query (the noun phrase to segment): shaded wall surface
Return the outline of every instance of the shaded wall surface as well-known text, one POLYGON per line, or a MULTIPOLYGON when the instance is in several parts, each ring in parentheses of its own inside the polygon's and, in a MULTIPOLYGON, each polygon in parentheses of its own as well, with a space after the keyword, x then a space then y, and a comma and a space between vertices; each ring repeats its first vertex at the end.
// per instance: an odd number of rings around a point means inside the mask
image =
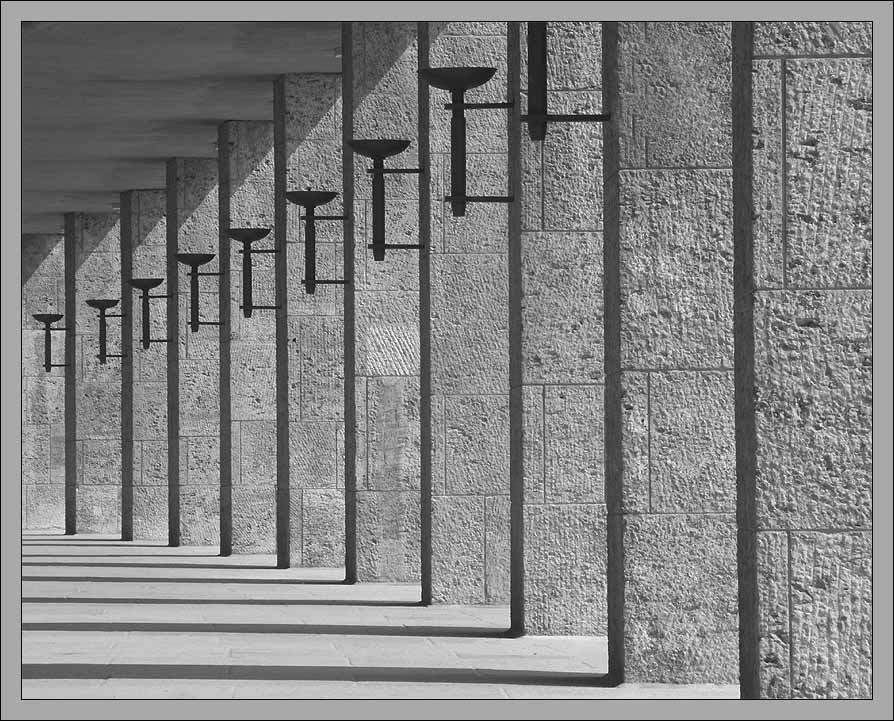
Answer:
MULTIPOLYGON (((60 313, 64 316, 54 327, 64 327, 69 321, 65 311, 64 260, 64 236, 60 233, 22 236, 22 436, 22 524, 24 529, 42 529, 63 530, 65 520, 65 469, 64 368, 53 368, 48 374, 44 369, 44 326, 32 318, 34 313, 60 313)), ((65 332, 52 332, 52 364, 63 364, 65 360, 65 332)))
POLYGON ((759 644, 755 650, 760 696, 788 698, 870 697, 872 693, 872 128, 872 23, 781 22, 754 24, 752 71, 753 173, 751 187, 753 210, 753 443, 753 505, 750 529, 755 555, 759 644))
MULTIPOLYGON (((287 272, 287 342, 289 447, 290 536, 291 564, 298 566, 341 567, 345 558, 345 530, 343 386, 343 288, 337 285, 319 285, 313 294, 305 293, 305 234, 304 209, 287 201, 283 193, 294 190, 326 190, 340 193, 337 198, 316 210, 317 215, 342 215, 341 76, 334 74, 297 74, 278 77, 274 85, 276 174, 284 177, 284 184, 276 192, 277 222, 283 221, 287 272)), ((316 221, 316 277, 323 279, 342 279, 343 247, 343 227, 340 221, 316 221)))

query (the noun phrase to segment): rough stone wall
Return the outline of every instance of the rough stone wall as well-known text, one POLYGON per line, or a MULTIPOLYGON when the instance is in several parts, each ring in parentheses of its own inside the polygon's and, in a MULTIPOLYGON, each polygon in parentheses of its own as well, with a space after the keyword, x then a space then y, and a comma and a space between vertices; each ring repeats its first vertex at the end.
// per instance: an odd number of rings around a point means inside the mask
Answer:
POLYGON ((872 515, 872 23, 774 22, 754 24, 753 73, 754 335, 755 432, 756 438, 755 501, 760 677, 760 696, 787 698, 868 698, 872 696, 872 515))
MULTIPOLYGON (((304 291, 304 232, 303 209, 288 202, 277 192, 277 217, 284 216, 288 275, 287 295, 288 317, 288 391, 291 564, 300 566, 341 567, 345 557, 345 517, 343 441, 343 287, 335 285, 320 285, 311 296, 304 291)), ((339 74, 304 74, 282 76, 276 81, 274 91, 275 134, 277 174, 285 174, 285 191, 312 189, 337 191, 340 196, 316 210, 317 215, 342 215, 341 84, 339 74)), ((342 278, 343 228, 341 221, 319 221, 315 224, 317 243, 317 278, 342 278)))
MULTIPOLYGON (((385 261, 375 261, 367 245, 372 242, 372 190, 371 159, 354 155, 354 272, 355 312, 356 494, 357 574, 360 581, 416 581, 420 579, 419 258, 417 250, 386 250, 385 261)), ((418 139, 416 22, 352 23, 353 88, 346 89, 353 93, 353 139, 393 138, 411 140, 409 149, 384 161, 386 168, 419 168, 418 139)), ((419 244, 419 174, 385 174, 386 243, 419 244)))
MULTIPOLYGON (((99 312, 84 303, 89 298, 120 298, 120 224, 118 214, 67 214, 64 242, 73 244, 74 266, 65 270, 74 284, 74 304, 71 321, 75 329, 75 405, 76 423, 73 428, 76 459, 76 527, 78 533, 117 533, 120 529, 121 491, 121 358, 108 358, 105 366, 99 363, 99 312)), ((122 353, 121 318, 108 318, 107 337, 107 354, 122 353)), ((107 313, 120 313, 120 304, 107 313)))
MULTIPOLYGON (((132 485, 132 525, 134 539, 163 539, 167 537, 167 348, 165 343, 151 343, 148 350, 141 346, 143 324, 140 293, 127 284, 121 291, 132 295, 131 338, 125 338, 126 352, 132 365, 132 485)), ((166 199, 164 190, 140 190, 122 193, 121 214, 122 260, 126 264, 125 249, 130 246, 129 278, 166 278, 166 199)), ((150 299, 150 339, 167 338, 166 299, 150 299)), ((165 295, 167 286, 164 282, 151 291, 149 295, 165 295)))
MULTIPOLYGON (((221 329, 221 357, 229 353, 229 385, 221 391, 229 394, 230 418, 222 414, 221 434, 229 437, 229 468, 232 552, 273 553, 276 543, 275 522, 276 484, 275 315, 274 310, 254 310, 250 318, 245 318, 241 306, 243 302, 243 244, 229 239, 225 232, 230 228, 273 228, 273 123, 266 121, 232 121, 222 124, 219 134, 219 169, 220 231, 222 243, 229 253, 227 288, 221 287, 221 303, 229 303, 228 327, 221 329)), ((271 254, 252 254, 252 305, 275 305, 273 286, 275 256, 271 254)), ((252 244, 253 248, 273 248, 273 232, 267 237, 252 244)))
MULTIPOLYGON (((431 533, 432 601, 446 603, 509 603, 509 377, 508 340, 508 205, 500 203, 468 204, 465 217, 454 217, 443 198, 450 193, 450 112, 442 107, 451 100, 449 92, 431 87, 429 113, 431 133, 431 249, 430 256, 432 464, 432 510, 431 533)), ((506 24, 493 22, 429 23, 430 67, 485 66, 498 68, 491 81, 464 94, 466 102, 507 102, 507 49, 506 24)), ((467 195, 506 195, 508 183, 507 110, 467 110, 467 195)))
MULTIPOLYGON (((521 387, 512 389, 520 398, 511 405, 523 432, 524 534, 524 629, 532 634, 606 634, 606 562, 603 430, 603 271, 602 125, 597 123, 549 123, 544 142, 531 141, 526 124, 521 127, 521 345, 509 352, 521 354, 521 387)), ((601 24, 593 22, 550 22, 547 26, 548 112, 573 114, 601 112, 601 24)), ((527 69, 527 24, 521 24, 522 112, 526 113, 527 69)))
POLYGON ((610 669, 623 665, 625 680, 660 682, 736 682, 738 675, 737 583, 735 506, 736 482, 733 396, 733 261, 731 145, 731 44, 729 23, 606 23, 604 39, 604 109, 613 115, 606 127, 605 186, 606 477, 609 520, 609 603, 610 669))
MULTIPOLYGON (((168 316, 169 334, 176 340, 176 358, 169 360, 169 378, 177 387, 177 402, 169 413, 177 413, 177 431, 169 436, 169 476, 174 476, 179 511, 174 519, 179 531, 179 543, 186 545, 213 545, 220 541, 220 508, 219 435, 220 430, 219 333, 215 326, 201 326, 195 334, 189 330, 190 298, 188 267, 174 260, 177 295, 176 312, 168 316)), ((169 161, 167 187, 167 221, 168 263, 176 252, 215 253, 215 258, 200 268, 200 272, 215 272, 219 270, 218 243, 218 160, 203 158, 177 158, 169 161)), ((211 276, 199 277, 200 320, 210 322, 218 321, 218 278, 211 276)))
MULTIPOLYGON (((64 236, 60 234, 27 234, 22 237, 22 527, 27 530, 62 530, 64 526, 65 469, 64 368, 53 368, 48 374, 44 369, 44 326, 33 319, 32 314, 47 312, 65 313, 64 262, 64 236)), ((64 364, 64 332, 52 332, 52 364, 64 364)), ((65 327, 69 320, 65 314, 55 327, 65 327)))

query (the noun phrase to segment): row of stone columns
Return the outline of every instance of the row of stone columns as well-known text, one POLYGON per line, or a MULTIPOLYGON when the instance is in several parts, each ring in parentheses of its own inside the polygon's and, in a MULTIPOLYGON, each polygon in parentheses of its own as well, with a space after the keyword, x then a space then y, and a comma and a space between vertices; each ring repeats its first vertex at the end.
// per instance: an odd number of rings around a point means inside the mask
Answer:
MULTIPOLYGON (((545 142, 531 141, 521 120, 527 92, 525 33, 520 23, 345 23, 342 75, 282 75, 273 83, 273 121, 229 121, 220 127, 217 158, 170 159, 165 189, 123 192, 120 216, 69 214, 65 221, 64 274, 56 249, 35 262, 28 298, 66 312, 65 368, 24 380, 30 433, 49 444, 48 462, 29 439, 24 454, 60 485, 64 456, 65 528, 220 546, 222 553, 277 551, 278 565, 345 565, 348 581, 421 581, 424 603, 510 603, 516 632, 608 635, 611 678, 644 681, 741 682, 747 695, 862 695, 871 687, 866 646, 850 639, 817 668, 813 654, 835 616, 850 630, 866 629, 872 588, 863 554, 872 528, 868 492, 871 326, 868 224, 858 198, 846 217, 826 218, 802 189, 835 186, 843 163, 854 187, 865 187, 871 118, 868 30, 860 23, 816 30, 810 24, 646 23, 549 23, 549 112, 611 114, 608 124, 550 124, 545 142), (464 218, 450 214, 448 93, 417 82, 418 69, 450 65, 496 67, 494 79, 467 94, 466 102, 513 102, 512 108, 468 112, 468 194, 513 196, 508 204, 469 204, 464 218), (388 164, 422 173, 386 176, 388 243, 422 243, 424 250, 388 250, 384 263, 371 258, 371 179, 368 160, 350 153, 348 140, 403 137, 413 144, 388 164), (345 218, 317 224, 317 277, 350 281, 303 292, 304 224, 284 193, 307 187, 341 192, 322 212, 345 218), (121 369, 95 362, 95 316, 83 299, 122 296, 121 369), (255 304, 275 307, 242 317, 242 259, 228 229, 273 226, 262 246, 278 252, 253 256, 255 304), (173 341, 138 349, 141 321, 128 279, 164 275, 149 335, 173 341), (189 281, 176 253, 215 252, 200 281, 201 320, 222 324, 188 332, 189 281), (828 460, 805 459, 820 480, 806 479, 789 461, 788 432, 828 460), (803 587, 827 589, 832 577, 847 579, 848 599, 818 605, 803 587), (814 406, 830 442, 820 451, 802 429, 814 406), (827 102, 838 108, 834 121, 803 119, 804 109, 827 102), (798 155, 803 140, 818 154, 819 170, 798 155), (813 491, 834 485, 834 499, 813 491)), ((49 494, 32 482, 25 505, 45 502, 49 494)))

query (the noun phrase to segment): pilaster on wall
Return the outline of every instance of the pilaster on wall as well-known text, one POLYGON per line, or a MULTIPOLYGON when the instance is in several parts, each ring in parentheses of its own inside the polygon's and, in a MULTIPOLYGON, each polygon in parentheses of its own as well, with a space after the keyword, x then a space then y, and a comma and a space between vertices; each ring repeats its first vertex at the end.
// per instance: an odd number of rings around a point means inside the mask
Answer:
MULTIPOLYGON (((31 316, 36 313, 62 313, 64 318, 54 326, 64 328, 69 321, 65 305, 64 269, 64 234, 24 234, 22 238, 22 458, 22 528, 29 530, 63 530, 65 525, 65 445, 64 388, 65 368, 59 367, 46 372, 44 368, 44 328, 31 316)), ((52 363, 62 365, 65 361, 65 332, 52 332, 52 363)))
POLYGON ((728 23, 606 23, 603 27, 603 109, 612 115, 605 132, 605 434, 608 549, 609 668, 616 680, 662 682, 735 682, 738 676, 738 649, 735 496, 736 482, 733 407, 733 306, 731 148, 731 49, 728 23))
MULTIPOLYGON (((285 249, 287 274, 285 292, 288 311, 286 333, 280 333, 278 341, 287 352, 288 387, 279 402, 288 404, 288 470, 290 505, 290 552, 292 566, 341 567, 345 559, 345 507, 343 445, 343 288, 337 285, 317 285, 314 295, 305 293, 304 278, 305 222, 303 209, 286 201, 286 191, 311 189, 339 192, 339 197, 318 209, 317 215, 342 215, 341 76, 334 74, 302 74, 280 76, 274 83, 274 155, 276 182, 275 202, 277 243, 285 249)), ((316 222, 316 270, 318 279, 342 279, 343 229, 341 221, 321 220, 316 222)))
MULTIPOLYGON (((215 158, 178 158, 167 161, 167 286, 176 297, 168 305, 168 335, 175 340, 170 346, 168 360, 168 446, 169 542, 173 545, 211 545, 219 543, 220 496, 219 449, 220 418, 219 390, 219 332, 214 326, 200 326, 197 333, 189 330, 190 296, 188 268, 176 261, 176 254, 184 252, 215 253, 215 258, 200 268, 200 272, 217 272, 220 265, 218 254, 218 164, 215 158)), ((218 322, 218 278, 203 275, 199 280, 200 321, 218 322)))
MULTIPOLYGON (((221 280, 220 289, 221 317, 227 325, 221 326, 221 421, 222 529, 229 527, 230 539, 222 537, 221 542, 233 552, 273 553, 276 549, 276 369, 276 318, 274 309, 257 309, 246 319, 243 312, 243 244, 229 239, 228 228, 273 228, 273 123, 266 121, 230 121, 221 125, 219 132, 219 170, 220 236, 221 280)), ((252 305, 274 306, 273 278, 276 261, 274 254, 252 254, 252 305)), ((266 238, 251 245, 253 249, 273 248, 273 232, 266 238)))
POLYGON ((743 416, 738 428, 744 474, 739 497, 747 512, 740 521, 744 544, 742 580, 755 586, 754 594, 742 600, 755 628, 743 641, 743 696, 780 698, 870 698, 872 694, 872 28, 869 22, 766 22, 740 28, 741 78, 753 101, 741 110, 751 127, 740 128, 752 156, 738 185, 737 204, 754 218, 748 234, 738 238, 740 312, 749 322, 738 333, 746 371, 737 378, 737 395, 743 416))
MULTIPOLYGON (((513 626, 537 634, 606 635, 606 550, 603 434, 603 270, 602 125, 598 123, 549 123, 544 141, 532 141, 526 124, 521 124, 521 170, 520 233, 509 242, 520 246, 517 257, 510 256, 511 309, 517 314, 517 330, 510 333, 510 356, 514 365, 511 407, 513 476, 523 509, 520 532, 524 539, 514 541, 515 553, 523 553, 523 568, 513 584, 513 607, 524 611, 514 613, 513 626)), ((602 113, 601 24, 591 22, 551 22, 547 25, 549 113, 602 113)), ((521 73, 522 113, 526 113, 528 72, 521 73)), ((521 34, 521 61, 527 66, 527 31, 523 22, 521 34)))
MULTIPOLYGON (((86 300, 92 298, 121 299, 120 224, 118 214, 66 214, 65 243, 72 243, 70 261, 66 263, 66 283, 73 283, 73 302, 65 325, 73 330, 74 351, 72 360, 74 404, 71 414, 66 412, 66 434, 73 445, 74 459, 66 458, 66 466, 73 462, 75 475, 76 530, 80 533, 116 533, 120 531, 122 452, 120 413, 121 389, 121 358, 108 358, 105 364, 99 363, 98 326, 98 311, 86 305, 86 300)), ((122 354, 121 318, 109 317, 106 349, 108 354, 122 354)), ((108 311, 109 315, 120 313, 120 304, 108 311)))
MULTIPOLYGON (((121 306, 127 317, 121 319, 126 357, 122 360, 122 535, 125 540, 167 538, 167 485, 167 343, 152 342, 147 350, 141 346, 143 323, 140 292, 130 286, 131 278, 166 278, 166 195, 164 190, 133 190, 121 194, 121 251, 122 263, 121 306)), ((150 340, 167 339, 166 299, 150 298, 150 340)), ((167 287, 164 281, 149 294, 163 297, 167 287)))
MULTIPOLYGON (((431 131, 430 182, 431 206, 430 281, 431 423, 431 597, 438 603, 507 603, 509 599, 509 396, 507 240, 509 207, 501 203, 469 203, 464 217, 454 217, 444 197, 450 194, 450 112, 442 107, 451 100, 448 91, 430 88, 429 119, 431 131)), ((490 81, 465 93, 465 102, 507 102, 508 96, 506 23, 488 22, 429 23, 429 67, 488 66, 498 69, 490 81)), ((508 195, 507 116, 506 110, 467 110, 467 195, 508 195)))
MULTIPOLYGON (((372 160, 354 154, 354 267, 355 379, 356 557, 358 581, 419 581, 420 575, 419 275, 418 250, 387 249, 384 261, 376 261, 367 245, 372 242, 372 160)), ((385 161, 388 168, 419 168, 419 113, 415 102, 418 84, 417 23, 407 22, 351 23, 353 83, 346 91, 353 94, 353 139, 395 138, 412 141, 408 150, 385 161)), ((385 243, 418 244, 420 235, 419 192, 421 174, 385 174, 385 243)))

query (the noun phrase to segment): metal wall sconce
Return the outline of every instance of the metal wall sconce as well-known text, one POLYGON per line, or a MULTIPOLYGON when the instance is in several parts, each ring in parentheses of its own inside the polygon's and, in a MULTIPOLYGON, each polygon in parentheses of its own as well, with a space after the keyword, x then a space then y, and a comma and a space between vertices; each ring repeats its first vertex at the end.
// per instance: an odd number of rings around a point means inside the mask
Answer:
POLYGON ((305 190, 286 192, 286 200, 304 208, 307 213, 299 218, 306 221, 305 230, 305 278, 302 282, 307 294, 313 294, 317 284, 338 285, 348 284, 349 280, 339 280, 335 279, 325 280, 316 278, 316 247, 315 220, 344 220, 346 216, 342 215, 315 215, 316 207, 327 203, 337 197, 338 192, 305 190))
POLYGON ((252 266, 251 255, 260 253, 265 254, 279 252, 275 249, 260 249, 252 248, 252 243, 266 237, 270 232, 271 228, 231 228, 226 232, 230 238, 243 244, 243 248, 239 250, 243 257, 242 302, 241 308, 245 318, 251 318, 253 310, 277 310, 280 306, 274 305, 254 305, 252 287, 252 266))
POLYGON ((189 275, 190 279, 190 328, 192 332, 197 332, 202 325, 221 325, 220 321, 199 321, 199 276, 220 276, 221 272, 200 272, 198 268, 212 260, 216 255, 209 253, 178 253, 176 257, 178 261, 190 267, 189 275))
POLYGON ((163 282, 163 278, 132 278, 130 281, 131 286, 136 289, 141 291, 142 311, 142 335, 141 344, 144 349, 148 349, 151 343, 165 343, 170 342, 170 338, 156 339, 150 339, 150 306, 149 302, 150 298, 159 299, 166 299, 170 297, 170 294, 160 295, 150 295, 149 291, 158 286, 163 282))
POLYGON ((421 79, 433 86, 451 92, 451 102, 443 107, 452 111, 451 122, 451 194, 444 199, 450 201, 453 217, 465 216, 466 203, 486 202, 497 203, 509 203, 513 200, 512 196, 466 196, 466 127, 464 110, 512 108, 513 102, 473 103, 464 102, 464 91, 480 86, 492 78, 497 69, 486 67, 443 67, 438 68, 419 69, 418 73, 421 79))
POLYGON ((545 140, 547 122, 605 122, 611 119, 609 114, 549 114, 547 108, 547 22, 527 22, 528 46, 528 114, 521 116, 522 121, 527 121, 530 138, 535 141, 545 140))
POLYGON ((44 368, 46 372, 50 372, 53 367, 67 367, 69 364, 53 364, 51 356, 51 331, 65 331, 69 329, 63 327, 51 328, 52 323, 56 322, 62 319, 63 315, 56 313, 43 313, 41 314, 33 314, 33 318, 44 325, 44 330, 45 334, 44 341, 44 368))
POLYGON ((118 304, 120 300, 114 299, 87 299, 85 304, 99 311, 99 352, 98 357, 100 364, 106 364, 106 358, 123 358, 126 354, 111 354, 107 353, 107 318, 114 317, 121 318, 124 314, 111 314, 106 311, 118 304))
POLYGON ((404 174, 422 173, 422 168, 413 168, 385 169, 384 164, 385 158, 399 154, 409 147, 411 141, 399 139, 378 139, 376 140, 353 140, 348 143, 355 153, 373 159, 373 167, 366 171, 373 175, 372 184, 372 243, 367 246, 373 250, 374 261, 384 261, 386 248, 395 249, 423 249, 424 245, 414 244, 388 244, 385 240, 385 188, 384 177, 385 173, 404 174))

